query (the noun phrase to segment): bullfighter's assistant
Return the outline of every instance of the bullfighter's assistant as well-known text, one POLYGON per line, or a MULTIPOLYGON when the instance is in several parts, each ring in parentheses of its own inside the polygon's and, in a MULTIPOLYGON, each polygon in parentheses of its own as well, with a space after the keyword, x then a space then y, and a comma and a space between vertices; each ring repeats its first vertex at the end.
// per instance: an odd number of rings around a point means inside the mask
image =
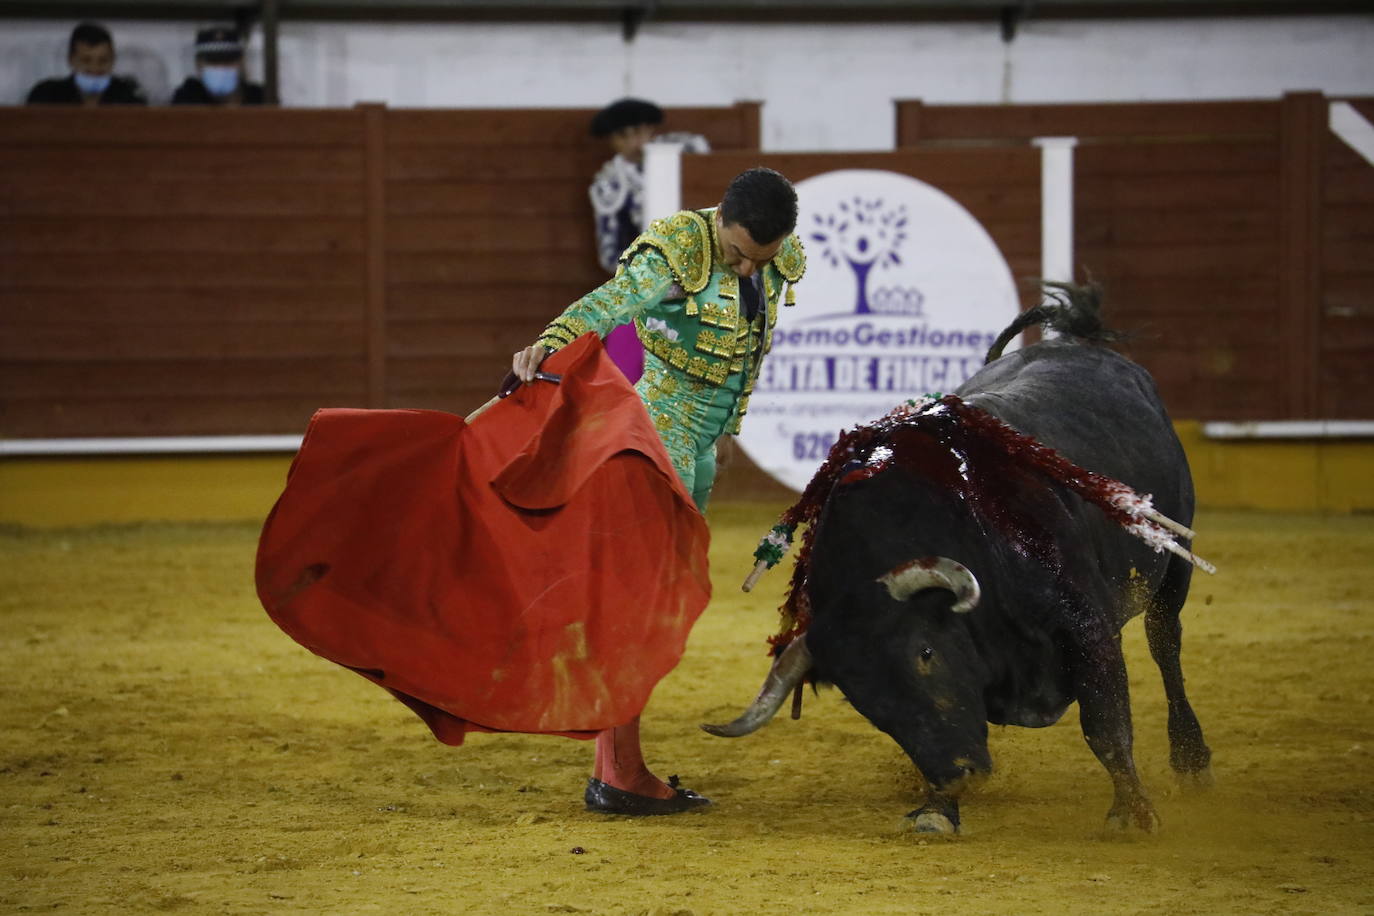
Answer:
MULTIPOLYGON (((532 345, 514 354, 511 370, 521 382, 530 382, 545 358, 587 332, 603 337, 618 325, 632 322, 645 350, 645 372, 635 386, 677 472, 699 510, 705 510, 715 476, 716 441, 724 434, 738 432, 762 360, 769 350, 779 303, 793 304, 792 288, 806 268, 803 249, 795 233, 798 198, 788 179, 771 169, 753 168, 733 178, 717 208, 683 211, 652 223, 621 255, 615 277, 566 308, 532 345)), ((657 779, 646 767, 639 745, 639 717, 598 734, 594 770, 584 796, 588 810, 621 814, 672 814, 710 803, 703 796, 657 779)))

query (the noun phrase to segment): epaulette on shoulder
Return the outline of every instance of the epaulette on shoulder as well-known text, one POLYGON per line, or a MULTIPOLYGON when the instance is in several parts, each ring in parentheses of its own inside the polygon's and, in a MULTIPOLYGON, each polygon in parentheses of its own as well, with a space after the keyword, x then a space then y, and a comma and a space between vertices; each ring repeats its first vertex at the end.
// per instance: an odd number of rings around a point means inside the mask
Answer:
POLYGON ((806 266, 806 258, 802 242, 796 234, 790 234, 785 239, 771 262, 773 266, 787 286, 784 306, 795 306, 795 286, 804 274, 806 266))
POLYGON ((711 236, 706 217, 694 211, 684 210, 666 218, 653 220, 649 225, 622 254, 620 260, 623 265, 643 247, 651 247, 663 255, 677 281, 688 294, 699 292, 708 285, 712 269, 711 236))
POLYGON ((804 274, 806 266, 806 258, 802 242, 796 234, 792 234, 786 237, 772 261, 782 278, 790 284, 798 282, 804 274))

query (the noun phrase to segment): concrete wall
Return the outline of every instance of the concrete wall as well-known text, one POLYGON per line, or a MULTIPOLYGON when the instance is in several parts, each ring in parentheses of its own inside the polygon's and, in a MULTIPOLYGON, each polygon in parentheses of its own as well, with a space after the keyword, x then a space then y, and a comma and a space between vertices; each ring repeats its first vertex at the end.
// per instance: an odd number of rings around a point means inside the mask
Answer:
MULTIPOLYGON (((994 23, 810 25, 648 23, 633 43, 623 42, 618 25, 549 23, 284 23, 281 41, 281 92, 285 103, 297 106, 350 106, 358 101, 382 101, 394 107, 588 107, 629 92, 672 105, 724 105, 739 100, 764 100, 762 146, 767 150, 884 150, 893 146, 893 99, 967 103, 1274 98, 1287 90, 1314 89, 1332 96, 1374 94, 1374 16, 1312 16, 1308 17, 1051 21, 1025 23, 1013 44, 1004 44, 994 23)), ((193 22, 110 21, 119 54, 118 71, 138 75, 154 102, 163 102, 192 68, 193 22)), ((0 34, 0 103, 18 103, 37 79, 66 72, 65 43, 73 22, 65 20, 6 20, 0 34)), ((260 38, 250 48, 249 73, 261 74, 260 38)))

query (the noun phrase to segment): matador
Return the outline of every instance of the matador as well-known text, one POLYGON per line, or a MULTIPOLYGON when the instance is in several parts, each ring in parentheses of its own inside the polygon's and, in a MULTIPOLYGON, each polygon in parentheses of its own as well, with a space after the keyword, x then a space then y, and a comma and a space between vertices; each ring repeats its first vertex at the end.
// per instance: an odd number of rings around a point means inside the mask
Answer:
MULTIPOLYGON (((803 276, 806 256, 795 232, 797 208, 795 191, 786 178, 771 169, 753 168, 735 177, 717 207, 683 211, 653 222, 621 255, 615 277, 570 305, 546 327, 534 344, 514 354, 511 370, 523 382, 530 382, 544 359, 588 332, 603 337, 617 326, 632 322, 645 351, 645 371, 635 387, 676 471, 699 510, 705 510, 716 474, 716 442, 725 433, 738 433, 761 363, 769 351, 779 305, 793 305, 793 287, 803 276)), ((639 745, 639 719, 598 733, 594 769, 584 796, 589 810, 621 814, 671 814, 709 804, 708 798, 660 780, 647 769, 639 745)))

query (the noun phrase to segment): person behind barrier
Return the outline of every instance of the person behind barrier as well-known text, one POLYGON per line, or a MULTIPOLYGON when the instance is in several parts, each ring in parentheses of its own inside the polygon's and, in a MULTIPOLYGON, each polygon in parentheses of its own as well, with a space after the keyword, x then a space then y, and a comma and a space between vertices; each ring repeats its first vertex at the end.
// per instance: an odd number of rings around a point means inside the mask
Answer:
POLYGON ((106 28, 93 22, 83 22, 75 27, 69 39, 68 60, 71 72, 67 77, 42 80, 31 89, 25 103, 32 105, 147 105, 147 99, 137 81, 131 77, 113 75, 116 58, 112 36, 106 28))
POLYGON ((607 273, 615 273, 620 253, 633 241, 644 228, 643 199, 643 148, 650 141, 681 143, 687 152, 704 153, 711 151, 709 143, 702 135, 678 132, 655 136, 656 127, 664 121, 664 111, 652 102, 635 98, 623 98, 598 111, 591 121, 590 131, 593 136, 606 141, 613 155, 598 171, 588 191, 594 211, 598 260, 607 273))
MULTIPOLYGON (((655 137, 655 130, 665 115, 659 106, 641 99, 623 98, 598 111, 591 121, 590 131, 593 136, 605 140, 614 155, 598 171, 588 191, 593 208, 598 261, 608 273, 615 273, 619 256, 644 228, 643 198, 643 147, 654 140, 680 143, 689 152, 710 152, 709 142, 699 134, 671 133, 655 137)), ((632 383, 638 381, 643 371, 643 351, 631 327, 621 326, 606 336, 607 353, 632 383)))
POLYGON ((196 36, 195 55, 196 75, 188 77, 175 91, 171 104, 176 105, 208 105, 223 106, 260 105, 267 104, 263 85, 247 81, 244 68, 244 50, 241 38, 235 29, 224 27, 214 27, 198 31, 196 36))

